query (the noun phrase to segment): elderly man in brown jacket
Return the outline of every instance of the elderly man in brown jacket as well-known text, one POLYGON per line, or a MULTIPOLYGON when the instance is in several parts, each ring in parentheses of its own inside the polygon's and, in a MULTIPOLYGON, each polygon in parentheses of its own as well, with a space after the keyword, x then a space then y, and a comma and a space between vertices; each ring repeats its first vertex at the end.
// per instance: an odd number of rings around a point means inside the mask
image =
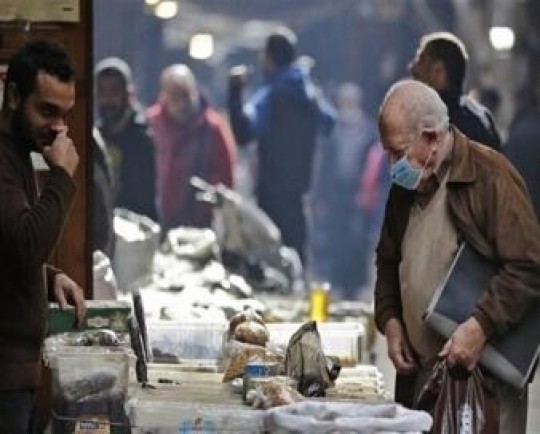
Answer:
MULTIPOLYGON (((377 251, 377 279, 375 293, 375 315, 378 328, 386 337, 389 356, 397 371, 396 400, 410 407, 436 356, 446 357, 450 366, 459 365, 472 369, 480 359, 486 341, 504 333, 513 324, 519 322, 527 309, 537 302, 540 292, 540 228, 523 181, 514 168, 501 154, 470 140, 454 127, 449 125, 447 110, 437 93, 422 83, 406 80, 395 84, 388 92, 380 109, 379 126, 382 143, 390 159, 393 185, 388 198, 384 223, 377 251), (482 255, 500 264, 498 274, 492 279, 470 318, 458 326, 450 339, 446 341, 422 323, 422 315, 437 287, 447 273, 461 241, 466 241, 482 255)), ((527 392, 521 394, 495 379, 500 409, 500 433, 525 433, 527 418, 527 392)))

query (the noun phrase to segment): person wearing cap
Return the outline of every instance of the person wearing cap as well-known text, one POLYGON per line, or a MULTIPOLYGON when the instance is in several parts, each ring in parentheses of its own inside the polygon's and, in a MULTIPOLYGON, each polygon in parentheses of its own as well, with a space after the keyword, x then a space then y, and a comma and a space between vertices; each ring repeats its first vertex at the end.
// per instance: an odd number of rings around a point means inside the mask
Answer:
POLYGON ((114 206, 124 208, 157 220, 155 185, 155 153, 153 141, 148 133, 148 128, 144 113, 135 96, 133 79, 130 67, 124 60, 112 57, 101 60, 95 67, 97 116, 97 126, 106 144, 106 148, 111 162, 114 180, 114 206))
POLYGON ((261 66, 266 82, 244 106, 243 101, 243 91, 248 79, 247 68, 237 67, 230 70, 228 100, 228 107, 233 131, 239 145, 246 145, 253 140, 257 141, 258 171, 255 191, 259 206, 266 212, 280 230, 284 244, 295 249, 302 257, 305 253, 307 231, 302 200, 311 183, 311 170, 317 137, 320 132, 329 133, 334 124, 334 111, 324 102, 308 74, 310 67, 303 62, 297 63, 296 37, 290 29, 282 28, 269 35, 266 41, 261 66))
POLYGON ((501 151, 501 140, 490 110, 469 96, 463 94, 463 89, 467 65, 469 58, 465 45, 457 36, 448 32, 433 32, 422 37, 414 58, 409 65, 409 69, 414 79, 421 81, 436 90, 448 108, 450 122, 471 139, 475 141, 491 147, 496 150, 501 151))
POLYGON ((190 184, 191 177, 196 176, 211 184, 221 183, 227 187, 232 187, 234 179, 233 175, 236 156, 236 147, 232 133, 225 119, 209 105, 207 100, 201 93, 196 78, 189 67, 184 64, 176 64, 166 67, 162 72, 159 100, 147 110, 152 135, 156 148, 157 192, 159 216, 163 234, 170 229, 178 226, 209 227, 212 220, 212 210, 210 204, 198 200, 195 196, 196 191, 190 184))

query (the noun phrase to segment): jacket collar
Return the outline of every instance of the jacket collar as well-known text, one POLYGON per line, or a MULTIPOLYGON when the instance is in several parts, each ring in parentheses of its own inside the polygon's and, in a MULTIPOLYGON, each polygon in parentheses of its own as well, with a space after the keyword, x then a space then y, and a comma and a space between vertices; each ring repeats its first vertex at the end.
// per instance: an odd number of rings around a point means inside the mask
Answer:
POLYGON ((448 183, 471 183, 475 181, 476 177, 476 169, 474 165, 473 156, 471 151, 472 147, 471 141, 454 126, 451 126, 451 130, 454 136, 454 142, 452 159, 448 183))

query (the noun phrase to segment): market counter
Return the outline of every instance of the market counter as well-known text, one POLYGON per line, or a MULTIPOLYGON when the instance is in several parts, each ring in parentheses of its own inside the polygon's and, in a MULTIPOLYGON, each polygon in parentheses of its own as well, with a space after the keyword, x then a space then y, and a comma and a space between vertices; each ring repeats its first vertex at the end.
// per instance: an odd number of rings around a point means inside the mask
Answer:
POLYGON ((128 416, 132 426, 132 434, 176 434, 180 432, 260 433, 264 431, 263 422, 263 412, 244 405, 241 395, 232 392, 229 384, 222 383, 222 373, 186 372, 176 369, 166 369, 162 366, 149 368, 149 380, 152 387, 143 387, 139 384, 131 384, 129 390, 129 400, 126 407, 128 416))

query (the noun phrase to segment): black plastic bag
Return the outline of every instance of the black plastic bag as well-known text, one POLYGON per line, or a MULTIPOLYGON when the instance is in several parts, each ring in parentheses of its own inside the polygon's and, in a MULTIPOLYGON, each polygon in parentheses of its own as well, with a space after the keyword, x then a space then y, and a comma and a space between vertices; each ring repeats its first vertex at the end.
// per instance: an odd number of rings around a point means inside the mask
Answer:
POLYGON ((440 360, 435 364, 428 380, 421 390, 417 399, 416 408, 430 412, 433 418, 433 425, 432 432, 439 434, 489 434, 499 432, 499 410, 498 401, 491 381, 485 377, 481 369, 477 367, 467 375, 463 375, 463 371, 450 370, 445 360, 440 360))

